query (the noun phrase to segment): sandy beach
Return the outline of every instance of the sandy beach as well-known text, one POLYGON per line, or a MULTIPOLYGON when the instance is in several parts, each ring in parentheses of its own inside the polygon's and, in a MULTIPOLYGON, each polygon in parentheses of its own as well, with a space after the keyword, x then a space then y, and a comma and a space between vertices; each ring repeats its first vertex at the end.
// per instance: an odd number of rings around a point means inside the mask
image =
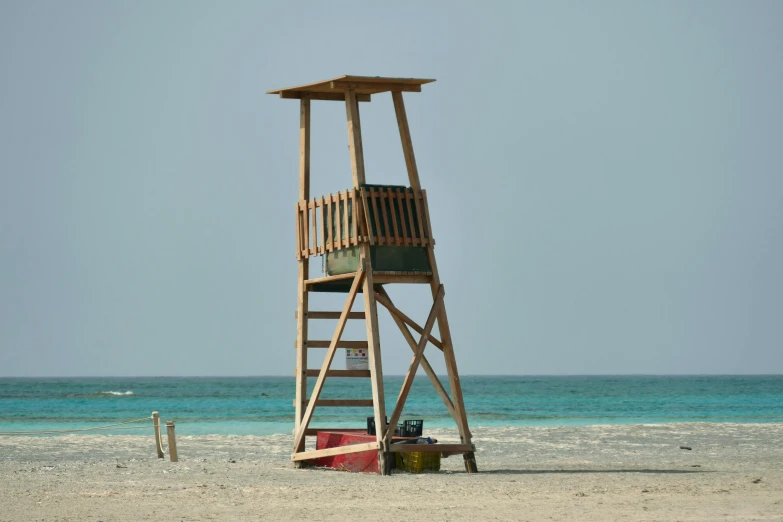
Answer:
MULTIPOLYGON (((70 435, 54 437, 0 437, 0 521, 51 520, 361 520, 380 515, 385 520, 783 520, 783 424, 723 424, 689 423, 683 424, 568 427, 474 428, 480 474, 464 474, 460 456, 442 460, 442 472, 418 474, 397 473, 390 477, 321 470, 295 470, 289 462, 291 436, 178 436, 179 463, 156 459, 151 436, 70 435)), ((450 431, 429 429, 429 433, 448 443, 450 431)))

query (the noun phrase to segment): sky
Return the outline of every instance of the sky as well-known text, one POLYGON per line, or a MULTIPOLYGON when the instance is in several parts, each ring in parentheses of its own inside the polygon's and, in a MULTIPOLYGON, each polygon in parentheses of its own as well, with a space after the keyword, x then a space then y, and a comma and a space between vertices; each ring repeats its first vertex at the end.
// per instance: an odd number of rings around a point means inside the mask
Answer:
MULTIPOLYGON (((460 374, 704 374, 783 373, 783 5, 776 1, 373 2, 23 1, 0 0, 0 376, 294 375, 297 277, 292 209, 298 195, 298 102, 263 94, 267 90, 321 80, 345 74, 434 78, 438 81, 404 96, 422 184, 428 193, 438 261, 460 374)), ((344 104, 314 101, 312 112, 312 195, 333 193, 351 186, 344 104)), ((391 98, 388 92, 361 106, 368 183, 405 184, 407 179, 391 98)), ((379 312, 384 374, 404 374, 411 351, 384 309, 379 312)), ((388 292, 403 311, 423 324, 432 301, 425 285, 398 285, 388 292)), ((341 297, 316 295, 311 308, 340 310, 341 297)), ((330 339, 333 323, 311 325, 311 338, 330 339)), ((344 339, 366 339, 363 323, 348 327, 344 339)), ((440 374, 444 367, 435 349, 429 358, 440 374)), ((310 264, 313 277, 322 271, 318 259, 310 264)))

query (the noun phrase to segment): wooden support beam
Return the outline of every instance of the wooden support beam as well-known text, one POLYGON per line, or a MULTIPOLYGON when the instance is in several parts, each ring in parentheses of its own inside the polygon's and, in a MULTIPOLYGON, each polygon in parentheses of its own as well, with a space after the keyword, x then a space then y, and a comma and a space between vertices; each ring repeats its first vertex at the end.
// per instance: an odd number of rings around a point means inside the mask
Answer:
POLYGON ((474 452, 476 447, 472 444, 410 444, 398 443, 390 445, 388 451, 394 453, 427 452, 436 452, 453 454, 457 453, 474 452))
MULTIPOLYGON (((297 91, 280 91, 280 98, 285 99, 303 99, 306 95, 310 100, 329 101, 345 101, 345 94, 341 92, 310 92, 306 93, 297 91)), ((371 102, 371 94, 357 94, 357 102, 371 102)))
POLYGON ((358 188, 364 183, 365 177, 365 171, 361 130, 360 114, 355 91, 351 89, 345 93, 347 123, 349 143, 349 148, 353 181, 353 188, 358 188))
POLYGON ((428 337, 435 324, 438 313, 441 308, 444 291, 442 284, 436 295, 415 353, 405 377, 394 409, 389 422, 388 434, 386 438, 390 441, 393 430, 393 427, 396 426, 401 414, 423 354, 423 352, 428 342, 428 337))
MULTIPOLYGON (((317 407, 323 406, 326 407, 373 407, 373 399, 320 399, 315 402, 317 407)), ((306 400, 305 403, 309 405, 310 400, 306 400)))
POLYGON ((318 432, 354 432, 362 434, 366 433, 366 428, 347 428, 341 427, 331 428, 327 427, 325 428, 308 428, 305 433, 306 436, 317 436, 318 432))
MULTIPOLYGON (((337 344, 336 348, 363 349, 368 348, 368 341, 348 341, 340 340, 337 344)), ((331 341, 323 340, 312 340, 306 342, 306 348, 329 348, 331 345, 331 341)))
MULTIPOLYGON (((392 316, 400 319, 404 323, 411 327, 415 331, 420 334, 422 334, 424 330, 410 318, 393 305, 385 291, 383 292, 378 291, 376 298, 379 303, 389 310, 392 316)), ((436 338, 430 335, 429 338, 429 342, 430 342, 442 351, 443 347, 442 343, 436 338)))
POLYGON ((293 454, 291 458, 292 461, 297 461, 315 459, 325 457, 352 453, 377 450, 380 446, 378 442, 372 442, 368 443, 364 443, 317 450, 307 451, 293 454))
MULTIPOLYGON (((450 398, 448 393, 442 384, 429 362, 426 356, 422 355, 421 364, 434 387, 436 391, 441 398, 449 412, 456 421, 456 416, 453 403, 450 398)), ((416 352, 417 343, 404 323, 398 316, 391 314, 393 319, 414 353, 416 352)), ((384 289, 380 287, 376 294, 376 298, 382 295, 388 303, 393 305, 388 295, 384 289)), ((383 304, 380 299, 377 300, 383 304)))
MULTIPOLYGON (((344 378, 367 378, 371 377, 371 372, 368 370, 327 370, 327 377, 344 378)), ((306 372, 307 377, 318 377, 322 371, 318 369, 308 369, 306 372)))
MULTIPOLYGON (((322 311, 308 311, 307 314, 307 319, 339 319, 342 312, 322 311)), ((364 312, 351 312, 347 315, 349 320, 354 319, 360 319, 364 320, 365 316, 364 312)), ((298 317, 298 312, 295 312, 295 317, 298 317)))
POLYGON ((406 113, 404 103, 402 91, 392 91, 392 96, 404 155, 409 179, 410 186, 416 190, 420 190, 420 185, 418 172, 406 113))
POLYGON ((344 91, 353 90, 370 90, 375 92, 392 91, 421 92, 421 85, 403 84, 393 84, 369 82, 358 82, 332 81, 329 86, 333 90, 340 90, 344 91))
POLYGON ((400 284, 426 284, 431 283, 431 275, 393 275, 379 274, 374 276, 374 280, 375 284, 399 283, 400 284))
MULTIPOLYGON (((320 374, 316 382, 302 419, 296 431, 294 449, 301 448, 304 440, 304 433, 308 426, 312 418, 313 412, 321 393, 327 374, 335 353, 337 343, 339 342, 347 321, 347 316, 354 302, 359 289, 362 283, 365 279, 365 272, 362 266, 362 270, 356 273, 350 290, 347 297, 342 313, 335 330, 331 343, 324 360, 320 374)), ((301 373, 303 379, 307 378, 304 372, 305 368, 301 373)))
POLYGON ((315 284, 331 282, 340 280, 353 279, 357 273, 350 273, 323 277, 319 278, 307 279, 304 283, 309 286, 315 284))
MULTIPOLYGON (((295 429, 299 429, 305 411, 304 402, 307 395, 307 382, 305 371, 308 366, 305 344, 308 334, 308 323, 307 319, 308 305, 308 294, 305 282, 309 277, 309 258, 300 256, 298 270, 297 335, 296 381, 295 404, 295 429)), ((308 200, 310 193, 310 112, 311 105, 309 97, 303 97, 300 102, 300 153, 299 176, 299 201, 308 200)), ((294 444, 293 452, 304 451, 304 440, 294 444)), ((297 228, 301 227, 298 222, 297 228)))

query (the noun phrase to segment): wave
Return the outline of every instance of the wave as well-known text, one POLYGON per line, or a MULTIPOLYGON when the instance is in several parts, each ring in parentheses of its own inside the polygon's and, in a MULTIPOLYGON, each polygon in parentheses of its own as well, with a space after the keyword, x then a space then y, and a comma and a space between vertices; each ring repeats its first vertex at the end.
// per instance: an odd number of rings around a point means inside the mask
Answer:
POLYGON ((107 391, 101 392, 97 395, 102 395, 123 396, 131 396, 135 394, 131 391, 129 390, 124 392, 114 391, 107 391))

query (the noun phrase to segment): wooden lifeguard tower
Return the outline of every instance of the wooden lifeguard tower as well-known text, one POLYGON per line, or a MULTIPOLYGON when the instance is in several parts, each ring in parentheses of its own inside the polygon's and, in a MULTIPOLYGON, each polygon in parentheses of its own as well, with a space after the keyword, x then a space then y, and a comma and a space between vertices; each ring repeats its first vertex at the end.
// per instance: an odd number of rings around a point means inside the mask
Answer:
POLYGON ((430 451, 463 455, 467 472, 477 470, 444 301, 444 289, 439 278, 425 190, 421 188, 403 100, 403 92, 420 92, 422 85, 435 81, 428 79, 341 76, 330 80, 266 92, 283 98, 300 100, 299 200, 296 204, 296 257, 299 263, 298 280, 296 396, 295 400, 296 418, 292 459, 298 467, 319 458, 356 452, 377 451, 379 472, 385 475, 390 473, 393 452, 430 451), (310 193, 310 112, 312 100, 345 101, 352 176, 352 187, 339 193, 314 198, 310 193), (359 109, 359 102, 370 102, 372 95, 391 92, 397 119, 409 181, 408 187, 366 184, 359 109), (458 426, 461 443, 424 445, 390 444, 418 367, 422 366, 458 426), (305 451, 305 438, 317 434, 309 427, 315 408, 333 406, 373 406, 376 432, 374 442, 305 451), (413 352, 413 357, 388 424, 385 408, 377 304, 387 308, 413 352), (395 306, 383 286, 391 284, 428 284, 431 289, 433 305, 422 327, 395 306), (330 377, 362 377, 371 379, 372 400, 320 400, 325 380, 330 377), (334 370, 330 367, 338 348, 364 348, 368 350, 369 370, 334 370), (311 311, 308 305, 309 292, 340 292, 348 294, 341 311, 311 311), (436 346, 445 359, 451 394, 444 388, 424 354, 427 343, 436 346), (308 339, 308 321, 338 319, 331 341, 308 339), (354 319, 366 320, 367 341, 342 341, 341 337, 347 321, 354 319), (324 256, 326 277, 309 278, 309 261, 312 256, 324 256), (308 349, 328 348, 321 369, 308 368, 308 349), (358 293, 363 293, 364 312, 350 311, 358 293), (316 377, 312 394, 307 398, 307 377, 316 377), (441 338, 437 340, 431 333, 436 320, 441 338), (409 328, 421 335, 416 340, 409 328))

